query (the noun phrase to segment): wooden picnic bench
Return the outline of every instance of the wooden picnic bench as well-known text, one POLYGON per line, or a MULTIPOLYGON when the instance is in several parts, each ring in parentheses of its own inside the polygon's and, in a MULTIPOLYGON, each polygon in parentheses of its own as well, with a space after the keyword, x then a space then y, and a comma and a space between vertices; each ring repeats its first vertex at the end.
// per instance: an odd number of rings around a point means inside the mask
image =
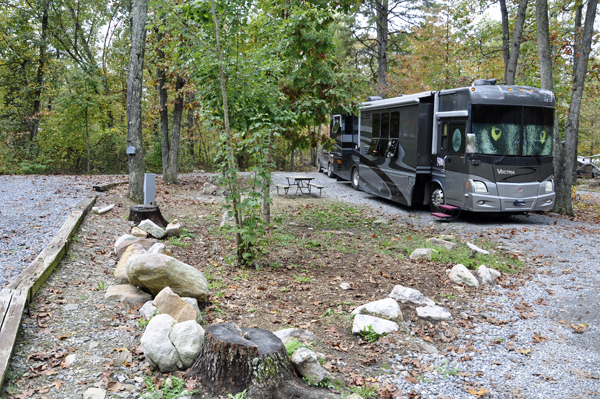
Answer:
POLYGON ((278 184, 276 185, 277 193, 278 195, 282 195, 279 193, 279 189, 283 189, 285 194, 287 195, 290 187, 289 185, 278 184))
POLYGON ((319 185, 315 183, 310 182, 309 184, 308 182, 309 187, 309 194, 311 190, 310 189, 311 188, 319 189, 319 196, 321 196, 321 192, 324 187, 323 185, 319 185))

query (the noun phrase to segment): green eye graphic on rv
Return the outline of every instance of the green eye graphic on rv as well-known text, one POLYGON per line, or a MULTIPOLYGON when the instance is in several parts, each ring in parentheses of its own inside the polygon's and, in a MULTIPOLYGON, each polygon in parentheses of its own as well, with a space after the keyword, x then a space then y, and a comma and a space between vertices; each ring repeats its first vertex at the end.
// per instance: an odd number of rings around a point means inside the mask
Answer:
POLYGON ((494 126, 493 128, 492 126, 491 132, 492 138, 496 141, 499 139, 502 133, 502 130, 494 126))

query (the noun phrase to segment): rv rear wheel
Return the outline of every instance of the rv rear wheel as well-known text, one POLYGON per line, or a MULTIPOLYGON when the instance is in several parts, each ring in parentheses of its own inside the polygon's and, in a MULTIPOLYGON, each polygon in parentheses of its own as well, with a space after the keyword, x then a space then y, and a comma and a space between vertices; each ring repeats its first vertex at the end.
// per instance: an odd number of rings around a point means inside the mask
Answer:
POLYGON ((353 188, 356 190, 359 190, 359 172, 357 167, 355 167, 352 171, 351 183, 353 188))
POLYGON ((444 205, 445 201, 443 189, 437 184, 433 184, 432 188, 429 206, 430 205, 431 212, 441 212, 441 210, 440 205, 444 205))
POLYGON ((330 163, 328 164, 327 175, 328 177, 333 178, 335 176, 333 171, 333 167, 332 163, 330 163))

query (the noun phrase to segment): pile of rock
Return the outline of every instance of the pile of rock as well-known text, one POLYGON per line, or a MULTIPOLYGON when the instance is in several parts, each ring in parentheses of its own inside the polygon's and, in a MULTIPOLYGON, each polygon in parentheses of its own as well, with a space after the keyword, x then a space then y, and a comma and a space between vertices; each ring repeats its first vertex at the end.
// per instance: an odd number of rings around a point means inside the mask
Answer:
POLYGON ((151 365, 158 368, 162 372, 170 372, 179 369, 187 369, 193 364, 201 350, 204 339, 204 330, 201 326, 202 318, 195 298, 182 298, 174 292, 167 286, 158 294, 154 300, 147 303, 139 310, 143 317, 150 320, 141 339, 141 346, 147 359, 151 365))
MULTIPOLYGON (((321 366, 319 359, 325 360, 325 355, 313 351, 306 346, 302 346, 291 354, 291 362, 298 375, 304 378, 312 384, 318 384, 331 377, 330 373, 321 366)), ((302 344, 309 345, 316 341, 314 334, 307 330, 296 328, 291 328, 273 332, 279 338, 280 338, 284 345, 293 340, 296 340, 302 344)))

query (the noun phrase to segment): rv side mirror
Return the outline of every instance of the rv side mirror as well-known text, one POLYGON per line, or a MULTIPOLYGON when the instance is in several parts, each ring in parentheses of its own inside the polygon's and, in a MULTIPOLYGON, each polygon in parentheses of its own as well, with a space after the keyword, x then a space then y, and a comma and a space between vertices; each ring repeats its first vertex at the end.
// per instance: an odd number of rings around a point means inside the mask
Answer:
POLYGON ((471 154, 476 152, 476 141, 475 134, 469 133, 467 134, 466 135, 466 148, 465 152, 471 154))

